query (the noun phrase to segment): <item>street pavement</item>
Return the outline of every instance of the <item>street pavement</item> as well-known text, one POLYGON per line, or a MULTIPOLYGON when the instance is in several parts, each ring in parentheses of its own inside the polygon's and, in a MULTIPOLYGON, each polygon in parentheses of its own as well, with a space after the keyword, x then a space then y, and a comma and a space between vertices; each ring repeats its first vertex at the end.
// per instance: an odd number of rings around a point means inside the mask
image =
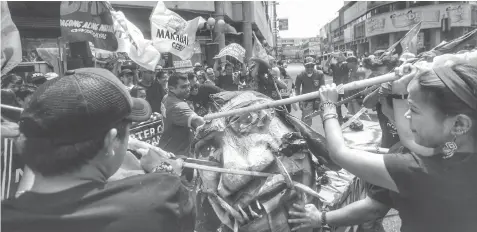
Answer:
MULTIPOLYGON (((360 146, 375 146, 380 143, 381 135, 381 130, 379 124, 376 117, 373 117, 374 111, 368 110, 368 114, 371 114, 372 121, 365 120, 361 120, 364 126, 364 131, 352 131, 348 128, 343 131, 343 135, 345 139, 347 145, 360 146)), ((386 232, 396 232, 400 231, 401 221, 396 210, 391 209, 385 217, 383 221, 383 225, 386 232)), ((304 71, 304 66, 300 63, 293 63, 288 65, 286 69, 289 75, 295 80, 297 75, 304 71)), ((313 117, 312 128, 323 135, 324 135, 324 131, 321 119, 319 116, 313 117)), ((294 111, 293 108, 291 114, 298 118, 301 118, 301 110, 294 111)), ((332 77, 325 74, 325 84, 332 84, 332 77)), ((344 112, 347 112, 346 108, 343 107, 344 112)))

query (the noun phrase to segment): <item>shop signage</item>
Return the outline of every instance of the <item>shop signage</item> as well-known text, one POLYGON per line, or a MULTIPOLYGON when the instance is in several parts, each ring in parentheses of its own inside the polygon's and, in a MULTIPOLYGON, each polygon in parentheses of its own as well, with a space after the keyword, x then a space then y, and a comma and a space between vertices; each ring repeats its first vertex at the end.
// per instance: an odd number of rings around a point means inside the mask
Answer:
POLYGON ((471 26, 471 4, 439 4, 434 5, 413 8, 381 14, 368 19, 365 24, 366 32, 366 37, 394 32, 410 30, 414 25, 421 21, 422 21, 422 25, 421 29, 434 28, 441 28, 441 20, 446 12, 449 16, 452 27, 467 27, 471 26))
POLYGON ((279 29, 280 31, 284 31, 288 30, 288 19, 278 19, 279 25, 279 29))
POLYGON ((133 138, 137 139, 141 141, 146 142, 154 146, 158 146, 159 142, 159 140, 163 132, 163 124, 162 117, 158 119, 138 124, 130 129, 130 137, 133 138))
POLYGON ((215 56, 214 59, 220 58, 226 56, 226 55, 234 57, 236 59, 242 63, 245 56, 245 50, 242 46, 238 45, 240 44, 232 43, 221 50, 218 55, 215 56))
POLYGON ((102 1, 62 1, 60 7, 60 24, 62 36, 67 42, 76 42, 89 41, 93 43, 96 48, 115 52, 118 48, 118 42, 115 33, 113 19, 110 11, 107 6, 109 3, 102 1))

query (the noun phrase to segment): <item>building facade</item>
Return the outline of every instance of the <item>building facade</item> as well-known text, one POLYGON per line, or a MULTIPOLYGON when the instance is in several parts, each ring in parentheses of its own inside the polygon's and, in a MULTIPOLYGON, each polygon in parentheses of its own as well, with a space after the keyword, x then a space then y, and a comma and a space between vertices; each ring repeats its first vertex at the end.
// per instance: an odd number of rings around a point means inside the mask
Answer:
MULTIPOLYGON (((355 54, 360 55, 367 53, 370 54, 377 50, 386 49, 405 35, 407 31, 420 21, 422 21, 421 29, 418 35, 418 52, 428 50, 434 47, 444 40, 450 40, 458 37, 477 27, 477 6, 475 2, 463 1, 433 1, 429 2, 417 1, 396 1, 392 2, 374 1, 361 2, 357 1, 347 1, 339 11, 339 16, 323 27, 320 31, 322 38, 322 50, 329 52, 335 51, 352 50, 355 54), (450 22, 450 30, 443 30, 442 23, 445 18, 450 22)), ((475 43, 474 40, 469 43, 475 43)))

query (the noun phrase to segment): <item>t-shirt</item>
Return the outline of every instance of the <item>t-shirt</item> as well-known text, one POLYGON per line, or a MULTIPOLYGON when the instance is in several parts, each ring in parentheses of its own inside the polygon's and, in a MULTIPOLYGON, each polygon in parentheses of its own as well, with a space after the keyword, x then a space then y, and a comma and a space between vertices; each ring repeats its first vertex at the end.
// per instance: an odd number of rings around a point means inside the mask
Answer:
POLYGON ((396 184, 399 191, 399 194, 392 194, 393 204, 398 211, 402 221, 401 231, 406 232, 419 232, 423 231, 442 232, 456 231, 463 232, 475 232, 477 228, 477 153, 457 153, 452 157, 446 160, 442 159, 440 155, 428 157, 421 156, 410 153, 403 153, 399 154, 390 154, 384 156, 384 162, 389 173, 396 184))
POLYGON ((106 183, 90 182, 59 192, 46 194, 31 192, 26 192, 19 197, 2 202, 2 230, 12 232, 18 232, 35 231, 39 232, 56 231, 83 232, 89 231, 94 232, 123 232, 137 231, 146 232, 167 231, 190 232, 194 231, 195 215, 195 204, 191 194, 182 183, 179 177, 170 174, 154 173, 152 174, 140 175, 106 183))
MULTIPOLYGON (((367 193, 368 197, 369 197, 389 207, 389 208, 393 208, 393 200, 391 196, 391 194, 397 194, 397 193, 385 188, 367 183, 369 185, 367 189, 368 189, 367 193)), ((398 141, 389 149, 389 153, 399 153, 408 152, 410 151, 406 148, 398 141)))
POLYGON ((208 107, 210 102, 210 95, 218 93, 223 91, 225 90, 220 89, 220 88, 213 85, 204 84, 199 86, 197 95, 190 95, 188 100, 190 100, 191 101, 193 105, 193 109, 196 114, 202 117, 209 113, 208 107))
POLYGON ((383 114, 382 109, 381 110, 382 106, 380 103, 377 103, 376 108, 378 120, 380 124, 380 127, 382 131, 381 141, 381 145, 380 146, 384 148, 389 148, 394 144, 399 143, 400 139, 398 135, 397 130, 393 123, 389 121, 389 119, 383 114))
POLYGON ((146 90, 146 99, 149 103, 151 106, 153 112, 161 113, 161 103, 164 97, 167 93, 164 87, 157 81, 153 81, 151 85, 152 86, 147 87, 143 86, 146 90))
MULTIPOLYGON (((301 89, 301 94, 305 94, 313 92, 318 91, 321 86, 325 84, 325 82, 324 75, 322 71, 317 71, 315 70, 311 77, 308 77, 307 73, 305 71, 301 73, 296 77, 295 84, 295 88, 297 92, 300 92, 301 89)), ((309 101, 313 101, 315 100, 311 100, 309 101)))
POLYGON ((221 75, 217 78, 216 83, 217 86, 227 91, 238 91, 238 86, 235 82, 234 79, 234 75, 239 75, 235 73, 232 75, 221 75))
POLYGON ((330 67, 333 72, 333 81, 336 85, 349 83, 348 82, 348 76, 349 70, 346 64, 347 63, 342 63, 338 64, 331 64, 330 67))
POLYGON ((163 98, 163 106, 161 114, 163 115, 164 131, 159 142, 159 147, 166 151, 171 152, 176 155, 186 156, 189 157, 190 145, 194 137, 194 133, 191 129, 191 121, 197 114, 193 111, 185 100, 177 98, 173 93, 170 93, 163 98))

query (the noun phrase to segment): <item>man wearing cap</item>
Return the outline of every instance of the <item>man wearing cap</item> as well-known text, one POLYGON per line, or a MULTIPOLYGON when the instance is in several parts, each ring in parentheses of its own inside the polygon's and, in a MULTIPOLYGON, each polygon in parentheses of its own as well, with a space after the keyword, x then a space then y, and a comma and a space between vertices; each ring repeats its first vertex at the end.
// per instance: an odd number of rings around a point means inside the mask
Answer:
MULTIPOLYGON (((311 57, 306 57, 304 63, 305 71, 301 73, 296 77, 295 84, 295 88, 296 96, 313 92, 318 91, 321 86, 325 84, 325 81, 323 72, 315 69, 315 60, 311 57)), ((302 114, 302 121, 311 126, 312 124, 312 118, 310 117, 305 119, 305 117, 313 112, 315 103, 319 99, 313 99, 299 103, 302 114)))
POLYGON ((129 92, 134 86, 133 80, 134 78, 134 72, 130 69, 123 69, 119 75, 119 77, 121 81, 126 87, 129 92))
POLYGON ((150 106, 145 100, 132 98, 127 90, 117 77, 107 70, 95 68, 83 68, 67 72, 64 77, 55 79, 44 84, 33 95, 29 105, 22 113, 19 125, 20 133, 18 141, 23 160, 35 175, 32 187, 17 198, 2 201, 2 228, 6 231, 62 231, 66 229, 73 232, 96 231, 110 232, 125 231, 193 231, 195 209, 189 193, 176 175, 157 173, 135 176, 116 181, 107 181, 120 167, 125 157, 129 138, 129 129, 132 122, 144 121, 150 118, 151 112, 150 106))
POLYGON ((216 86, 215 85, 216 79, 214 70, 211 68, 207 68, 206 73, 206 77, 207 79, 204 84, 208 84, 216 86))

